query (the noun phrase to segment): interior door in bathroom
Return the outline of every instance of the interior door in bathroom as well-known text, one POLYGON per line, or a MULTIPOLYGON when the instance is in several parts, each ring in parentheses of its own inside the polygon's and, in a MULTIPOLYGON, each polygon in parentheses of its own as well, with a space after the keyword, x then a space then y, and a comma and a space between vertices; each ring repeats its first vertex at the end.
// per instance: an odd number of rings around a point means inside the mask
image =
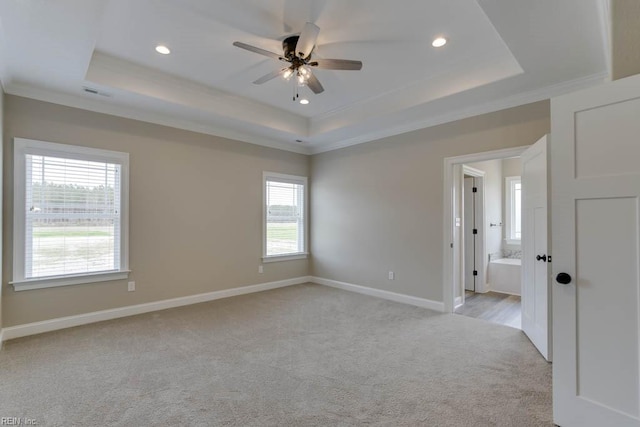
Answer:
POLYGON ((464 284, 465 290, 475 292, 476 287, 474 271, 476 271, 475 258, 476 260, 476 235, 473 230, 476 229, 475 218, 475 208, 476 210, 474 187, 475 189, 475 178, 470 176, 465 176, 464 179, 463 201, 464 213, 464 284))

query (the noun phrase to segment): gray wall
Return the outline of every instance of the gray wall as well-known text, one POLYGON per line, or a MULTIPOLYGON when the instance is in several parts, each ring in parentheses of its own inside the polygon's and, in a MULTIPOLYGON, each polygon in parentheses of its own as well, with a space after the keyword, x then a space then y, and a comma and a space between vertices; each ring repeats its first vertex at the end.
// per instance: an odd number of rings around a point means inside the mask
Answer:
POLYGON ((257 274, 262 252, 262 171, 269 171, 308 176, 310 159, 306 156, 230 140, 7 95, 5 99, 4 156, 4 266, 2 298, 4 327, 94 311, 308 275, 308 260, 301 260, 264 264, 264 274, 257 274), (131 279, 136 281, 136 292, 127 292, 126 280, 16 292, 10 285, 12 265, 12 171, 14 137, 19 137, 121 151, 130 153, 130 257, 131 279))
POLYGON ((636 0, 613 0, 611 4, 612 10, 612 79, 614 80, 640 73, 640 1, 636 0))
POLYGON ((364 144, 313 156, 311 163, 311 204, 312 226, 311 231, 312 275, 329 279, 435 300, 442 301, 443 180, 444 157, 448 157, 531 144, 550 131, 548 100, 532 104, 412 132, 364 144), (390 282, 386 276, 389 270, 396 271, 396 279, 390 282))
POLYGON ((503 178, 514 176, 521 176, 522 172, 522 161, 520 157, 512 158, 502 160, 503 178))

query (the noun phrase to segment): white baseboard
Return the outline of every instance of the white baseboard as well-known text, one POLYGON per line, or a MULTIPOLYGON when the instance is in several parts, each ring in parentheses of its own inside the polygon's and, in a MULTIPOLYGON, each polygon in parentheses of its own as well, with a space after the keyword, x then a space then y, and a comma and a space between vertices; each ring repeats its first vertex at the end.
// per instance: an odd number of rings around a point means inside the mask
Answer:
POLYGON ((456 297, 454 301, 454 309, 458 308, 459 307, 463 304, 462 301, 462 297, 456 297))
POLYGON ((427 299, 372 288, 363 286, 316 277, 310 277, 310 281, 317 284, 328 286, 348 291, 359 293, 384 299, 430 309, 435 311, 444 312, 444 303, 427 299))
POLYGON ((5 340, 7 340, 87 324, 129 316, 172 308, 252 293, 310 282, 312 277, 305 276, 296 278, 241 287, 187 296, 147 303, 65 317, 4 328, 0 331, 0 344, 5 340))
POLYGON ((310 282, 393 301, 421 307, 441 312, 444 312, 444 303, 412 296, 317 277, 303 276, 302 277, 205 293, 112 309, 59 318, 4 328, 0 330, 0 344, 4 341, 17 338, 108 320, 199 303, 273 289, 310 282))

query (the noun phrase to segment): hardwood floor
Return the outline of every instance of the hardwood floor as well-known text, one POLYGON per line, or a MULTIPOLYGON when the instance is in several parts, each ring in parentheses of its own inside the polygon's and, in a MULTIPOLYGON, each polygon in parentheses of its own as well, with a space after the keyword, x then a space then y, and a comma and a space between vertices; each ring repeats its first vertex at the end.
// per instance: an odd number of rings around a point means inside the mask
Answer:
POLYGON ((504 294, 495 292, 479 293, 475 293, 471 291, 466 291, 465 296, 465 304, 455 310, 456 314, 482 319, 516 328, 521 329, 521 300, 519 296, 504 294))

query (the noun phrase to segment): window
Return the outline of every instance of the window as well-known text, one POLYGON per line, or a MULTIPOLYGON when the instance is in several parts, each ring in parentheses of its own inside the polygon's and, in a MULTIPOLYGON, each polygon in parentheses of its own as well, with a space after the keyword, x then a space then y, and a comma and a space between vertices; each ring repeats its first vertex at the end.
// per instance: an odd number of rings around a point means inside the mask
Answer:
POLYGON ((23 290, 127 278, 128 274, 128 237, 128 154, 117 152, 16 138, 14 146, 14 248, 13 285, 16 290, 23 290))
POLYGON ((307 177, 302 177, 264 172, 264 212, 263 235, 263 262, 278 261, 293 259, 306 258, 307 253, 306 246, 306 203, 307 177))
POLYGON ((521 199, 522 189, 520 176, 514 176, 505 178, 505 191, 506 195, 505 202, 506 228, 506 240, 508 244, 520 245, 521 241, 521 199))

